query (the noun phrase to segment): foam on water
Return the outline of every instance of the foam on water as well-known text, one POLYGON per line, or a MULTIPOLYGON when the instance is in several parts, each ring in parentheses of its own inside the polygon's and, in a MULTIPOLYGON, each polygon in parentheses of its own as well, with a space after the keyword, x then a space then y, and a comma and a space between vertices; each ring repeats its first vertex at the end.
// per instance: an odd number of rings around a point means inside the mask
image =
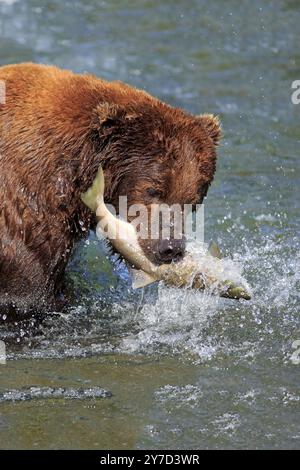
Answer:
POLYGON ((42 400, 49 399, 85 399, 108 398, 112 396, 111 392, 99 387, 85 388, 77 388, 79 389, 61 387, 57 388, 47 387, 30 387, 25 389, 13 389, 5 391, 0 393, 0 403, 8 402, 26 401, 36 399, 42 400))

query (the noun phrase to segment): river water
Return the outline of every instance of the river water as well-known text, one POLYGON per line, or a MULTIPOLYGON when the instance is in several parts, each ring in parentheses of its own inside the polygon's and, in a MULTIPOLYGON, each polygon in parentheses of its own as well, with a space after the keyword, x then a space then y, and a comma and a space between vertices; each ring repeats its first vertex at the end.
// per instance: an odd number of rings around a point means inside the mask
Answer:
POLYGON ((193 113, 211 112, 220 115, 224 131, 216 177, 205 203, 205 237, 219 242, 225 255, 237 263, 254 291, 251 302, 221 299, 200 293, 180 291, 159 286, 133 293, 125 267, 108 258, 106 250, 93 236, 77 248, 67 272, 77 297, 66 314, 52 313, 44 321, 0 326, 0 339, 6 343, 7 363, 0 366, 0 448, 236 448, 298 448, 300 439, 300 389, 299 364, 300 264, 299 244, 300 226, 299 202, 300 198, 299 127, 300 106, 291 103, 291 83, 300 78, 299 28, 300 6, 296 0, 236 1, 167 0, 75 1, 0 0, 0 64, 29 61, 54 64, 80 72, 92 72, 108 80, 119 79, 144 89, 173 105, 182 107, 193 113), (85 399, 76 389, 109 390, 113 395, 85 399), (47 396, 46 387, 75 390, 74 398, 47 396), (24 401, 11 401, 24 391, 24 401))

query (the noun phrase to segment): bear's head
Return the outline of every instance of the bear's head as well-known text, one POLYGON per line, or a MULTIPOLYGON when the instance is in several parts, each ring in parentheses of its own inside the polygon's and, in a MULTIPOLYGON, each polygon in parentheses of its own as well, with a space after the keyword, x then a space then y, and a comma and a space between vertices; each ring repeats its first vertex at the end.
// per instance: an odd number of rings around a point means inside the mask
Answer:
MULTIPOLYGON (((129 213, 128 220, 142 215, 138 209, 141 205, 147 210, 146 223, 139 224, 140 244, 148 258, 157 264, 180 260, 185 253, 185 237, 182 229, 180 235, 171 229, 168 236, 164 236, 163 225, 157 211, 158 231, 152 231, 153 217, 158 204, 180 207, 183 212, 185 204, 192 205, 201 204, 213 179, 216 167, 216 150, 220 137, 220 125, 217 117, 207 114, 194 116, 156 100, 150 100, 142 103, 120 104, 103 103, 97 106, 93 119, 94 142, 97 142, 106 181, 105 202, 113 205, 118 213, 120 206, 120 196, 126 197, 127 209, 134 207, 129 213)), ((174 213, 170 210, 169 225, 174 228, 174 213)))

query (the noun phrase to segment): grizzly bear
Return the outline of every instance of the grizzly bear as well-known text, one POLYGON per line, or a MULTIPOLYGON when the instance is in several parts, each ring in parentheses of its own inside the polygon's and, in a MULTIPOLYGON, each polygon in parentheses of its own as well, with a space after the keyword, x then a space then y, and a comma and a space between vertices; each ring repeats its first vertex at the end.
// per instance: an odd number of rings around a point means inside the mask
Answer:
MULTIPOLYGON (((105 201, 117 207, 119 196, 126 195, 130 204, 141 203, 147 206, 155 202, 190 204, 201 203, 214 176, 216 164, 216 148, 221 133, 218 118, 208 114, 193 116, 182 110, 170 106, 142 91, 121 82, 107 82, 91 75, 80 75, 51 66, 26 63, 0 67, 0 85, 6 89, 0 106, 0 312, 38 312, 55 305, 55 301, 61 294, 64 272, 75 243, 87 235, 94 226, 94 216, 81 201, 81 195, 92 184, 101 163, 104 170, 106 183, 105 201)), ((156 264, 180 259, 184 253, 184 240, 146 240, 140 242, 146 255, 156 264)))

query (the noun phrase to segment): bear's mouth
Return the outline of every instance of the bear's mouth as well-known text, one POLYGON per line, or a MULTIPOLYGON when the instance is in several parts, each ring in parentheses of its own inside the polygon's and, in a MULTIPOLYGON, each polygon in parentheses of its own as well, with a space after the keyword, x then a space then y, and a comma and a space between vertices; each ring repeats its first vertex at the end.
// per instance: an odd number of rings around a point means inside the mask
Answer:
MULTIPOLYGON (((142 249, 144 254, 150 262, 154 264, 155 266, 159 266, 165 264, 171 264, 173 260, 171 260, 164 262, 159 258, 159 254, 158 253, 154 251, 150 251, 149 249, 145 250, 141 243, 140 245, 141 249, 142 249)), ((130 261, 121 253, 115 248, 111 241, 107 238, 105 240, 109 253, 110 256, 114 256, 116 261, 119 263, 126 262, 126 263, 130 263, 130 261)))
MULTIPOLYGON (((157 266, 161 266, 166 264, 168 265, 179 262, 183 259, 183 254, 172 255, 170 252, 170 256, 162 259, 157 248, 157 240, 153 241, 142 240, 138 243, 145 256, 153 265, 157 266)), ((130 266, 130 261, 120 252, 116 249, 112 242, 107 238, 105 238, 105 242, 110 256, 114 256, 117 263, 127 262, 130 266)))

